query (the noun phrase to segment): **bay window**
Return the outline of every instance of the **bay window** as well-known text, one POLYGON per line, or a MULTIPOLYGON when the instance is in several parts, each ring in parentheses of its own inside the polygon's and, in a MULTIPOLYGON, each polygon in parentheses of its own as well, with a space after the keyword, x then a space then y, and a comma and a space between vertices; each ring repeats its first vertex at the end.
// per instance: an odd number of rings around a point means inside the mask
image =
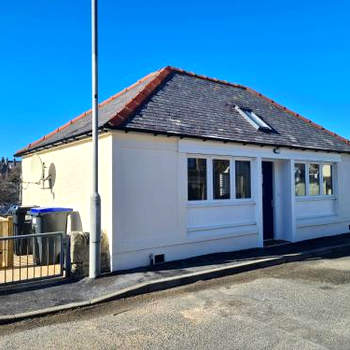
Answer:
POLYGON ((334 174, 333 165, 329 164, 320 164, 312 162, 313 163, 295 163, 295 196, 329 196, 334 194, 333 183, 333 178, 334 174))

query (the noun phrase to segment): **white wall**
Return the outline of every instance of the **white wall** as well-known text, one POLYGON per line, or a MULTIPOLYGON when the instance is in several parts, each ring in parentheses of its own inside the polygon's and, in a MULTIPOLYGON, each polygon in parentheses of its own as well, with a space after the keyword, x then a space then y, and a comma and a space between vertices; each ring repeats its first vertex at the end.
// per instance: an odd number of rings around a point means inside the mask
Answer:
POLYGON ((275 238, 277 239, 289 241, 294 241, 295 229, 294 198, 294 189, 293 185, 294 177, 293 169, 294 165, 293 161, 289 160, 274 160, 274 222, 275 238))
MULTIPOLYGON (((346 232, 350 223, 350 156, 329 153, 298 151, 281 148, 280 153, 274 153, 272 147, 245 146, 234 144, 175 138, 136 133, 114 132, 100 137, 100 191, 102 202, 102 228, 109 236, 112 270, 120 270, 149 264, 149 254, 164 254, 167 261, 216 252, 240 250, 263 245, 262 221, 261 160, 270 160, 274 162, 275 238, 295 241, 346 232), (212 201, 194 204, 187 202, 187 157, 191 154, 206 156, 244 157, 251 160, 252 178, 252 199, 246 200, 212 201), (294 160, 335 162, 336 166, 336 188, 335 199, 309 200, 296 199, 294 193, 294 160)), ((60 206, 71 207, 80 214, 80 226, 73 229, 90 230, 91 153, 91 142, 84 140, 38 153, 48 167, 52 161, 56 166, 57 178, 53 193, 36 185, 24 185, 23 203, 45 206, 60 206)), ((24 180, 30 181, 30 171, 31 155, 23 158, 23 172, 24 180)))
POLYGON ((334 198, 329 199, 325 198, 319 198, 315 199, 311 198, 303 199, 296 198, 296 216, 297 220, 308 218, 328 216, 336 215, 336 199, 334 198))
MULTIPOLYGON (((261 173, 261 160, 272 160, 275 165, 274 183, 275 197, 275 238, 293 241, 333 234, 334 230, 338 233, 346 227, 338 222, 330 227, 328 222, 314 227, 308 226, 304 229, 301 214, 312 221, 313 225, 318 224, 312 216, 318 211, 327 215, 332 213, 334 200, 320 201, 316 210, 314 201, 297 202, 294 192, 294 160, 334 162, 339 164, 340 175, 349 170, 349 157, 343 157, 338 154, 281 149, 279 153, 274 153, 272 147, 260 147, 195 140, 172 138, 143 134, 114 132, 113 139, 114 177, 115 181, 113 204, 114 219, 113 270, 122 269, 149 264, 149 254, 165 254, 166 260, 179 259, 197 255, 223 251, 230 251, 262 246, 261 173), (214 201, 193 204, 187 202, 187 156, 198 154, 204 157, 216 156, 243 157, 252 160, 252 199, 240 202, 236 200, 222 202, 214 201)), ((336 201, 340 207, 338 212, 344 212, 345 200, 343 196, 336 201)), ((350 183, 348 177, 345 183, 350 183)))
POLYGON ((216 252, 236 250, 259 246, 258 231, 255 214, 255 200, 250 200, 242 205, 232 202, 223 206, 217 204, 193 206, 187 204, 187 161, 186 154, 178 151, 178 139, 132 133, 124 134, 116 131, 113 140, 113 155, 116 186, 114 190, 115 200, 115 212, 113 225, 115 229, 115 238, 113 248, 113 269, 122 269, 149 264, 149 254, 164 254, 167 261, 216 252))
MULTIPOLYGON (((56 171, 56 180, 52 191, 49 189, 42 189, 42 186, 28 183, 33 181, 31 166, 33 155, 24 156, 22 162, 23 182, 22 201, 24 205, 55 206, 59 206, 71 208, 78 213, 74 217, 68 230, 86 231, 90 232, 90 205, 91 183, 91 143, 89 139, 81 141, 67 144, 67 145, 53 148, 37 153, 48 168, 51 163, 55 165, 56 171)), ((101 197, 102 219, 102 229, 112 240, 112 193, 111 189, 112 183, 112 136, 104 134, 100 139, 99 164, 100 169, 99 186, 99 190, 101 197)))

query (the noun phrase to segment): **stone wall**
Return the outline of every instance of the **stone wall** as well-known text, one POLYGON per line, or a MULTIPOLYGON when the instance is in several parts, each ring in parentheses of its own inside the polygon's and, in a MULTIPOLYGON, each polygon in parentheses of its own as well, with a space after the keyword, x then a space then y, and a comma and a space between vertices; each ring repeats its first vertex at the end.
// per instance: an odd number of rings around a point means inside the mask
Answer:
MULTIPOLYGON (((84 277, 89 275, 89 232, 82 232, 74 231, 69 234, 71 239, 71 252, 72 275, 75 277, 84 277)), ((107 234, 104 232, 102 232, 101 243, 101 272, 110 272, 110 258, 108 238, 107 234)))

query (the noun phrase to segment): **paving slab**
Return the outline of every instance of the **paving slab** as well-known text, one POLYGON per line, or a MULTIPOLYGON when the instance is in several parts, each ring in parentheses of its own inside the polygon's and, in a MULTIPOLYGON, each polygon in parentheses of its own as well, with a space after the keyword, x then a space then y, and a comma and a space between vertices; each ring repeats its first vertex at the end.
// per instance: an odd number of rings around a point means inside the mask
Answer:
POLYGON ((296 243, 242 251, 237 252, 213 254, 167 263, 157 266, 130 270, 104 275, 98 279, 92 280, 87 278, 75 281, 71 280, 48 286, 38 286, 30 288, 26 286, 19 290, 2 290, 0 294, 0 322, 6 323, 8 321, 54 312, 66 309, 94 304, 112 299, 125 297, 173 287, 194 282, 201 279, 208 279, 291 261, 303 260, 308 258, 321 260, 331 253, 338 251, 340 255, 347 256, 350 252, 350 234, 344 234, 335 236, 296 243))

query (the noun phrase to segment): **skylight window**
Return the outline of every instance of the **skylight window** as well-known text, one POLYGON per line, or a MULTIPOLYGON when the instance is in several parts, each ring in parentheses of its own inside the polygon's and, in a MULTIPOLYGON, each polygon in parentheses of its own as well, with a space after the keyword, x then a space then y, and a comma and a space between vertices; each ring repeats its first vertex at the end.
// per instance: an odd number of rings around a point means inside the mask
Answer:
POLYGON ((274 130, 257 115, 250 109, 242 108, 235 106, 235 108, 250 124, 254 127, 259 130, 270 132, 274 130))

